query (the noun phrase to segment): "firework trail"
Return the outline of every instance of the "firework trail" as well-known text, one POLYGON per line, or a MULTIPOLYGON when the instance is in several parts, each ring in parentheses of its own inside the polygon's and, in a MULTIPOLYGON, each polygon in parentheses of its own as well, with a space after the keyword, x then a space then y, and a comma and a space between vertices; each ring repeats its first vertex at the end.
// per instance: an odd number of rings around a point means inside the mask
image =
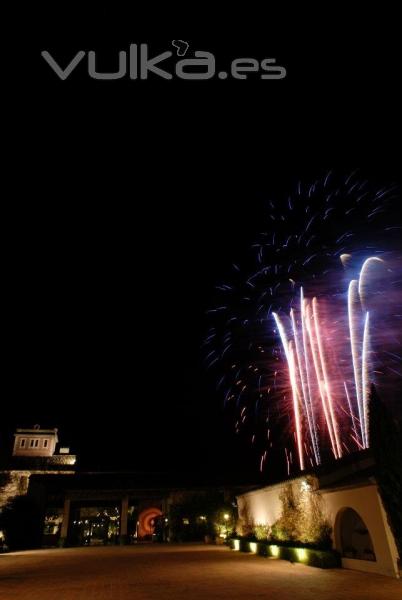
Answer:
POLYGON ((370 388, 369 367, 368 363, 369 343, 369 312, 366 313, 364 328, 362 354, 362 391, 363 399, 362 397, 363 411, 363 423, 361 423, 362 437, 364 440, 364 444, 367 449, 369 445, 368 416, 368 405, 370 388))
MULTIPOLYGON (((365 316, 361 350, 358 345, 356 327, 354 315, 355 309, 350 299, 357 288, 361 306, 364 300, 361 295, 363 290, 362 280, 371 261, 380 260, 370 256, 365 262, 362 268, 359 281, 352 280, 349 286, 348 298, 349 324, 349 334, 351 342, 351 359, 354 365, 355 391, 359 412, 360 437, 357 433, 355 423, 352 424, 356 440, 361 439, 360 447, 369 448, 368 429, 368 407, 370 384, 370 377, 368 359, 370 345, 369 336, 369 311, 365 316), (361 368, 357 365, 359 356, 361 356, 361 368)), ((343 453, 338 419, 334 407, 334 402, 332 397, 330 376, 322 340, 317 297, 312 298, 312 317, 309 304, 304 304, 303 290, 301 290, 302 305, 301 312, 302 327, 308 331, 310 348, 316 375, 316 386, 318 387, 333 452, 335 458, 341 458, 343 453)), ((316 440, 316 431, 312 424, 315 422, 314 412, 310 411, 311 403, 311 392, 307 393, 305 382, 309 371, 309 359, 308 346, 305 342, 302 349, 298 341, 298 331, 293 307, 290 312, 296 359, 292 347, 292 341, 288 341, 287 335, 278 315, 273 312, 273 317, 277 326, 288 364, 290 382, 293 396, 295 425, 298 447, 300 469, 304 470, 304 453, 301 441, 302 437, 302 432, 299 403, 300 399, 300 389, 296 383, 300 380, 303 391, 304 408, 307 419, 311 443, 315 448, 316 440)), ((344 382, 345 396, 350 413, 353 420, 353 412, 346 382, 344 382)), ((316 463, 320 464, 319 453, 314 449, 316 463)))
MULTIPOLYGON (((360 424, 364 423, 363 422, 362 395, 361 378, 361 370, 359 358, 358 343, 358 333, 356 325, 357 317, 355 317, 355 307, 358 301, 358 280, 352 280, 349 285, 348 292, 348 311, 349 333, 351 348, 351 355, 353 367, 355 387, 355 392, 360 424)), ((360 438, 363 448, 366 447, 364 436, 363 433, 360 438)))
POLYGON ((289 472, 293 465, 292 456, 296 454, 298 469, 369 447, 368 409, 370 384, 375 381, 384 399, 394 407, 401 388, 401 321, 402 317, 401 272, 401 223, 398 206, 399 190, 397 185, 378 189, 353 174, 343 179, 330 173, 308 186, 298 183, 295 194, 284 201, 268 202, 267 231, 260 234, 241 262, 234 264, 230 280, 217 286, 215 307, 208 311, 209 329, 204 342, 205 364, 217 373, 218 387, 222 391, 227 411, 233 416, 237 432, 251 442, 262 472, 274 460, 282 461, 289 472))

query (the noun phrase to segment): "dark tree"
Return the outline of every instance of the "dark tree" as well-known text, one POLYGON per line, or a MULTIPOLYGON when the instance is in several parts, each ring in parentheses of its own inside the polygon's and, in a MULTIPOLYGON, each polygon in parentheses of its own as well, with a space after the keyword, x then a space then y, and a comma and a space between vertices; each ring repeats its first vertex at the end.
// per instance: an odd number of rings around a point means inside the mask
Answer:
POLYGON ((207 494, 197 494, 171 506, 169 513, 169 522, 172 541, 197 541, 202 540, 207 536, 214 537, 217 533, 217 525, 222 515, 227 512, 230 517, 230 523, 234 522, 233 513, 233 508, 230 503, 225 503, 223 495, 219 493, 211 493, 207 494))
POLYGON ((378 395, 375 386, 372 384, 370 400, 370 444, 376 463, 376 478, 381 498, 388 517, 388 521, 396 542, 399 554, 402 559, 402 445, 400 424, 393 417, 378 395))
POLYGON ((37 548, 41 546, 42 536, 42 514, 40 509, 36 502, 28 496, 15 496, 6 506, 0 515, 0 529, 4 530, 7 545, 11 551, 37 548))

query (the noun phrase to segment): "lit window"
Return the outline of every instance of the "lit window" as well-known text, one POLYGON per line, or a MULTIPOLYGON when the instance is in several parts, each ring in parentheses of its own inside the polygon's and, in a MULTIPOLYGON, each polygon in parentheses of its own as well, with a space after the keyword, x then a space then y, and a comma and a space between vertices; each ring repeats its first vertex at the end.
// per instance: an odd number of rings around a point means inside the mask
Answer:
POLYGON ((23 448, 26 446, 26 439, 24 438, 23 437, 20 441, 20 447, 23 448))
POLYGON ((187 518, 183 518, 183 519, 182 521, 184 525, 189 525, 189 519, 187 518))

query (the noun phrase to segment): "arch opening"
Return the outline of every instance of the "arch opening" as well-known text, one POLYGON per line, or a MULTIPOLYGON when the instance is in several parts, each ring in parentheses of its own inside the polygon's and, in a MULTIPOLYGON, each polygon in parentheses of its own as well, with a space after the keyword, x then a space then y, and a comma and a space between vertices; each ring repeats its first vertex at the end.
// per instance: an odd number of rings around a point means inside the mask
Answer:
POLYGON ((162 512, 159 508, 155 507, 151 507, 144 510, 139 514, 138 521, 138 538, 145 539, 150 537, 154 534, 156 522, 162 516, 162 512))
POLYGON ((369 530, 360 515, 353 508, 345 508, 338 516, 338 535, 341 553, 344 558, 348 558, 369 561, 376 561, 376 558, 372 541, 369 530))

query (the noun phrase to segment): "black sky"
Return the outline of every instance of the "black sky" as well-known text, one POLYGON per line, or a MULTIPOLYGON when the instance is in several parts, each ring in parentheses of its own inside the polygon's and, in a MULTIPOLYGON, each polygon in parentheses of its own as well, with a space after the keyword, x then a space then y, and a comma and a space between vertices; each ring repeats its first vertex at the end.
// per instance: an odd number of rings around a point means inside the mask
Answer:
POLYGON ((3 389, 2 452, 15 426, 37 423, 59 427, 61 438, 79 453, 83 467, 167 470, 215 470, 253 473, 254 459, 235 439, 221 409, 221 401, 200 362, 200 344, 205 331, 205 310, 209 307, 215 284, 224 278, 227 268, 260 230, 267 198, 286 194, 298 179, 317 178, 329 167, 349 168, 367 164, 365 172, 385 183, 396 178, 398 159, 391 146, 400 133, 400 94, 395 70, 396 40, 391 32, 381 49, 372 41, 380 22, 356 30, 348 18, 337 15, 345 30, 332 29, 322 14, 320 27, 297 26, 296 17, 278 22, 256 18, 252 35, 244 35, 239 25, 212 28, 177 27, 160 18, 158 27, 148 18, 132 18, 123 11, 98 8, 89 15, 71 8, 68 13, 52 9, 24 16, 33 23, 14 57, 25 73, 15 68, 11 79, 7 120, 11 127, 8 157, 12 184, 6 194, 10 211, 5 230, 5 350, 3 389), (196 48, 211 50, 224 62, 239 56, 274 57, 288 68, 288 78, 281 82, 246 81, 168 82, 162 80, 97 82, 88 79, 84 69, 77 69, 65 83, 58 80, 39 55, 46 48, 66 63, 78 50, 96 49, 111 69, 117 52, 135 42, 148 42, 156 54, 169 48, 171 39, 181 36, 196 48))

